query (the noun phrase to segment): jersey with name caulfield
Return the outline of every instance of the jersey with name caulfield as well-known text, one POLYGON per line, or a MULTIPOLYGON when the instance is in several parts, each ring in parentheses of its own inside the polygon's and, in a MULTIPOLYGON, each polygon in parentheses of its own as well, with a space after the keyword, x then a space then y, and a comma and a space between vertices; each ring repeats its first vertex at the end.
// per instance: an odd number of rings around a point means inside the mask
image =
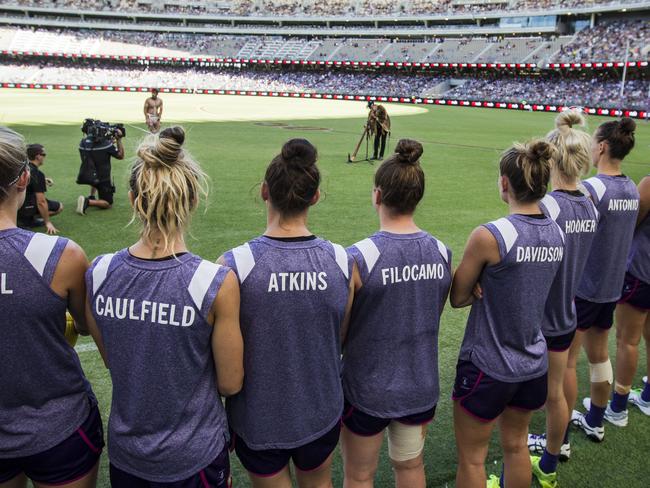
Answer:
POLYGON ((546 215, 554 220, 565 233, 565 249, 564 258, 551 288, 545 308, 544 321, 542 329, 545 336, 553 337, 569 333, 576 328, 576 313, 574 301, 575 293, 590 251, 596 232, 599 216, 593 202, 587 197, 581 194, 577 195, 562 191, 554 191, 545 196, 540 203, 540 207, 546 215))
POLYGON ((550 219, 514 214, 484 225, 497 241, 501 259, 499 263, 485 267, 479 279, 483 292, 483 298, 473 301, 460 354, 460 359, 470 361, 487 375, 504 382, 522 382, 542 376, 547 370, 547 348, 541 330, 546 302, 550 288, 564 255, 564 236, 558 225, 550 219))
POLYGON ((451 283, 451 253, 444 244, 425 232, 401 235, 380 231, 348 248, 348 252, 354 257, 361 276, 362 287, 355 296, 344 353, 343 384, 346 400, 356 408, 374 416, 385 418, 397 418, 427 411, 437 404, 439 396, 438 355, 438 335, 440 319, 451 283))
MULTIPOLYGON (((628 271, 635 277, 650 285, 650 212, 639 225, 636 229, 631 247, 628 263, 628 271)), ((650 174, 645 177, 650 179, 650 174)))
POLYGON ((616 302, 620 297, 629 253, 639 208, 639 194, 634 182, 625 176, 598 175, 583 181, 584 186, 588 191, 600 215, 598 227, 576 294, 579 298, 599 303, 616 302))
POLYGON ((241 306, 240 319, 244 343, 244 359, 245 379, 241 392, 226 401, 231 429, 252 449, 291 449, 313 441, 333 428, 340 419, 343 407, 343 397, 340 376, 340 356, 339 333, 347 301, 352 264, 343 247, 318 238, 296 241, 284 241, 261 236, 224 254, 225 262, 236 271, 241 285, 241 306))
POLYGON ((55 293, 50 286, 61 256, 68 242, 66 239, 14 228, 0 231, 0 328, 2 335, 0 342, 0 355, 2 362, 0 377, 0 459, 28 456, 51 448, 71 436, 89 414, 92 391, 82 371, 77 354, 64 338, 65 324, 66 300, 55 293))
POLYGON ((207 320, 210 309, 229 270, 190 253, 163 260, 146 260, 132 257, 127 249, 98 257, 85 275, 91 308, 104 342, 113 385, 112 405, 109 423, 109 455, 113 464, 121 470, 151 481, 165 483, 189 477, 210 463, 222 450, 228 439, 226 415, 218 394, 211 342, 213 327, 207 320))

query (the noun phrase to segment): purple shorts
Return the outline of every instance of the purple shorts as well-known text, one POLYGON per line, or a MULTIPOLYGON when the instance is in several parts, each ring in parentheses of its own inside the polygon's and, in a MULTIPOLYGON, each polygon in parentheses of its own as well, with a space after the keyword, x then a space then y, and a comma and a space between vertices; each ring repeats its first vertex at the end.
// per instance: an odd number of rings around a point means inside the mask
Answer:
POLYGON ((65 440, 48 450, 29 456, 7 459, 0 459, 0 483, 6 482, 23 473, 32 480, 39 483, 50 485, 58 485, 67 484, 84 477, 94 468, 98 461, 104 446, 103 431, 101 415, 95 404, 91 409, 89 415, 79 428, 65 440))
POLYGON ((228 447, 227 445, 216 458, 207 466, 189 478, 173 482, 154 482, 143 479, 128 473, 110 464, 110 476, 111 486, 122 488, 231 488, 232 484, 231 480, 228 447))
POLYGON ((244 468, 252 474, 259 477, 270 477, 283 470, 292 459, 296 468, 302 471, 313 471, 320 467, 327 459, 337 446, 340 434, 341 425, 338 421, 332 429, 319 438, 307 444, 291 449, 280 449, 254 450, 248 447, 243 440, 231 432, 232 443, 235 451, 244 468))
POLYGON ((577 328, 581 330, 586 330, 592 327, 608 330, 612 327, 614 320, 614 311, 616 306, 616 302, 598 303, 575 297, 575 302, 577 318, 577 328))
POLYGON ((640 309, 643 310, 650 310, 650 284, 643 282, 645 281, 640 280, 628 272, 626 273, 621 298, 618 303, 625 303, 640 309))
POLYGON ((381 432, 388 427, 392 420, 408 425, 422 425, 427 424, 432 421, 435 415, 436 406, 426 411, 419 413, 398 418, 384 418, 376 417, 361 411, 355 407, 346 400, 342 420, 343 424, 351 431, 357 435, 362 436, 373 436, 381 432))
POLYGON ((483 422, 492 421, 502 414, 507 407, 523 410, 538 410, 545 404, 547 395, 547 374, 524 382, 509 383, 496 380, 484 373, 469 361, 459 361, 457 368, 457 373, 452 395, 452 399, 459 402, 461 407, 472 416, 483 422))
POLYGON ((569 349, 574 338, 576 333, 576 329, 573 329, 571 332, 564 334, 556 336, 548 336, 544 335, 547 345, 547 349, 551 352, 563 352, 569 349))

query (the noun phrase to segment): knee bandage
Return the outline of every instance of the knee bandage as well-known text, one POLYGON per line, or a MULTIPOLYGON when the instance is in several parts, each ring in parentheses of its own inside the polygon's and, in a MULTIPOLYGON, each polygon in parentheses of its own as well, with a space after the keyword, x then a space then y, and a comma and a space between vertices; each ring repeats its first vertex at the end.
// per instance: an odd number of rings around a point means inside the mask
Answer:
POLYGON ((616 381, 615 384, 615 389, 616 393, 618 393, 622 395, 629 394, 631 390, 632 386, 633 385, 623 385, 616 381))
POLYGON ((613 371, 610 359, 607 360, 607 361, 599 363, 589 363, 590 375, 590 379, 592 383, 596 383, 607 382, 612 385, 613 381, 613 371))
POLYGON ((394 461, 407 461, 415 458, 423 452, 427 425, 407 425, 393 420, 388 427, 388 445, 389 457, 394 461))

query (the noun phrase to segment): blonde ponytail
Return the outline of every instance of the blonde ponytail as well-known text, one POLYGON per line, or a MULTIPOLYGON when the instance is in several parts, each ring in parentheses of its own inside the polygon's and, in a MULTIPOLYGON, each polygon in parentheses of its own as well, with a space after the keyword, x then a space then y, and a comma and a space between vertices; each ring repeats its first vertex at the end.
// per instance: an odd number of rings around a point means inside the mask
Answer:
POLYGON ((556 118, 555 122, 556 128, 547 134, 546 139, 555 145, 558 151, 558 157, 555 162, 554 167, 558 172, 561 179, 568 183, 572 183, 588 173, 590 168, 591 160, 590 145, 591 147, 591 138, 589 134, 581 130, 572 128, 579 125, 585 126, 585 119, 582 113, 577 110, 568 110, 559 114, 556 118))
POLYGON ((138 218, 142 225, 141 237, 153 244, 154 235, 159 234, 163 240, 163 249, 167 249, 175 239, 182 235, 189 225, 192 211, 196 208, 200 197, 206 198, 208 193, 207 178, 197 162, 182 148, 185 138, 184 130, 180 127, 173 127, 161 131, 159 135, 150 135, 140 145, 137 150, 137 157, 131 172, 130 185, 134 198, 134 212, 133 219, 138 218))

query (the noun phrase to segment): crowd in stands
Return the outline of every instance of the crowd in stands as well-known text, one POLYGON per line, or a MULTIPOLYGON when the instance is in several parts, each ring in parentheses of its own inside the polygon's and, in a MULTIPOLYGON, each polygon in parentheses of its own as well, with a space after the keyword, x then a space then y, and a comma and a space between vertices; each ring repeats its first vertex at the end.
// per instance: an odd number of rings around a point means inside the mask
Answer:
MULTIPOLYGON (((60 61, 41 65, 0 63, 0 82, 52 84, 73 84, 197 89, 307 92, 397 96, 433 96, 469 100, 482 100, 562 104, 586 106, 619 107, 620 82, 606 77, 579 78, 537 77, 521 78, 489 76, 469 79, 456 75, 362 72, 327 70, 292 71, 261 69, 190 69, 182 67, 164 67, 121 65, 109 65, 97 62, 81 63, 77 68, 60 61)), ((623 104, 628 108, 645 108, 650 102, 648 98, 648 81, 644 79, 628 79, 625 89, 626 97, 623 104)))
POLYGON ((214 2, 199 0, 183 2, 173 1, 167 2, 163 0, 143 2, 135 0, 9 0, 8 4, 38 7, 74 8, 84 10, 139 12, 160 11, 167 13, 200 14, 205 13, 251 16, 274 15, 293 15, 297 14, 318 16, 323 15, 408 15, 450 13, 480 13, 507 10, 536 10, 554 8, 571 8, 588 6, 596 4, 621 4, 623 0, 521 0, 517 2, 506 0, 341 0, 318 1, 314 0, 237 0, 214 2))

